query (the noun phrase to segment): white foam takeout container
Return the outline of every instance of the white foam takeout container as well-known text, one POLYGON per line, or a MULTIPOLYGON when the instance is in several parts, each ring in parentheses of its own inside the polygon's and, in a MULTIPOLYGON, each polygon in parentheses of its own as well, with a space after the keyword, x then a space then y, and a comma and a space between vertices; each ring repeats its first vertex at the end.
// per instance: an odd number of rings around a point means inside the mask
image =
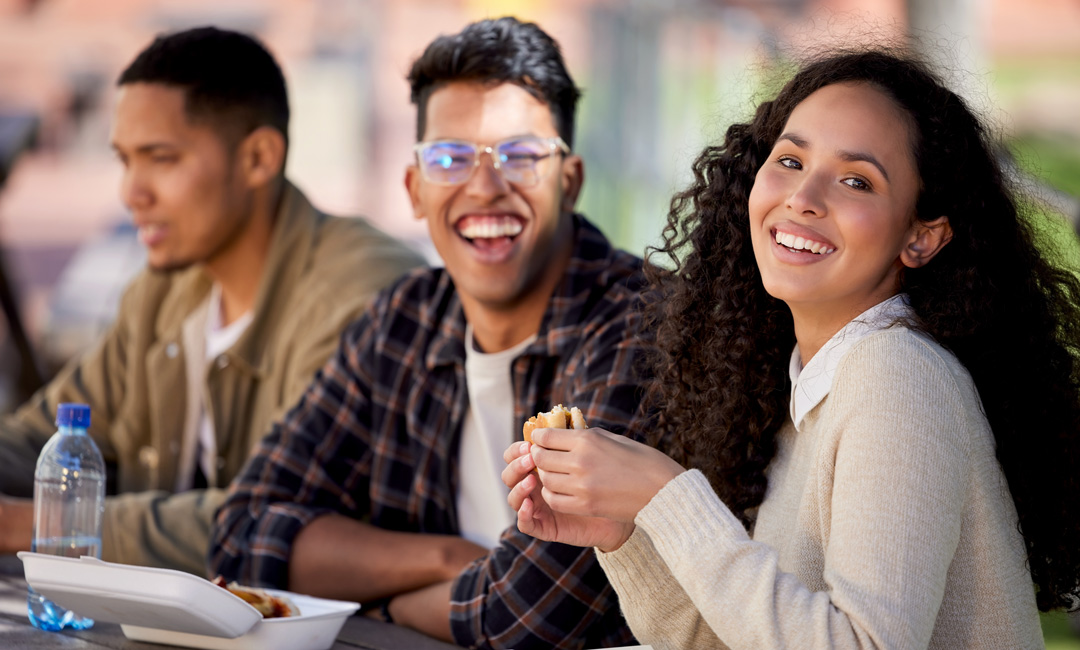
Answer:
POLYGON ((17 556, 24 562, 24 574, 29 585, 59 605, 97 621, 117 623, 129 639, 213 650, 325 650, 331 647, 346 619, 360 607, 355 603, 322 599, 278 590, 267 590, 270 594, 288 597, 301 612, 298 616, 264 620, 258 611, 238 597, 206 580, 185 572, 104 562, 94 557, 68 558, 21 551, 17 556))

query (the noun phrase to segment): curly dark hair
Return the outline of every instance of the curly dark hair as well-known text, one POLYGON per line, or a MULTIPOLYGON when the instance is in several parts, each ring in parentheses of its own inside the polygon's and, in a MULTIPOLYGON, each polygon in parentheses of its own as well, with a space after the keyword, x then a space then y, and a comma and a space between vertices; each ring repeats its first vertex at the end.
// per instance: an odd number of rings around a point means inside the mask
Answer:
POLYGON ((411 100, 417 107, 417 140, 423 139, 426 123, 426 106, 431 95, 446 84, 461 81, 472 81, 486 84, 509 83, 516 84, 549 106, 558 132, 567 145, 573 148, 576 105, 581 93, 574 83, 565 65, 559 46, 555 40, 534 23, 522 22, 512 16, 478 21, 468 25, 460 33, 437 37, 414 62, 408 74, 411 91, 411 100))
POLYGON ((748 524, 767 489, 765 470, 775 453, 775 436, 787 417, 790 383, 787 370, 795 339, 791 315, 785 304, 765 292, 751 246, 747 200, 756 177, 796 105, 823 86, 839 83, 867 83, 887 94, 910 118, 913 151, 921 182, 915 212, 925 222, 946 214, 955 236, 927 266, 903 271, 900 281, 921 321, 919 327, 959 357, 974 379, 997 444, 997 454, 1015 503, 1041 610, 1073 606, 1080 591, 1080 518, 1076 468, 1080 466, 1080 283, 1072 271, 1057 266, 1036 248, 1035 203, 1020 200, 1000 168, 986 128, 960 97, 946 88, 926 65, 905 54, 876 50, 834 53, 804 65, 773 100, 760 104, 751 122, 731 125, 721 146, 708 146, 694 163, 692 185, 674 197, 661 245, 648 251, 651 286, 645 318, 656 339, 650 400, 661 414, 656 443, 685 465, 702 469, 731 510, 748 524))

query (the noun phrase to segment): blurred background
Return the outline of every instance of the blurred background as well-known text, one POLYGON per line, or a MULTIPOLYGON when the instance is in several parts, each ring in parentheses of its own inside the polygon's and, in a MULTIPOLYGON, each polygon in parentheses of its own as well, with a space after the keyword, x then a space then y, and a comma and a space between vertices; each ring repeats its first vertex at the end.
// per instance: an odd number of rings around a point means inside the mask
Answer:
MULTIPOLYGON (((265 42, 284 68, 293 110, 288 174, 324 211, 363 215, 422 249, 435 261, 423 224, 412 219, 402 180, 414 137, 414 117, 404 76, 411 62, 435 35, 455 32, 472 19, 510 14, 537 22, 561 43, 570 69, 585 94, 580 108, 577 148, 588 164, 581 208, 622 247, 639 254, 658 237, 671 193, 686 184, 691 162, 705 143, 718 141, 729 123, 747 118, 778 64, 823 45, 915 36, 956 87, 991 120, 1024 181, 1042 197, 1067 249, 1076 249, 1074 231, 1080 209, 1080 0, 83 0, 0 0, 0 293, 6 318, 0 321, 0 411, 17 403, 57 366, 89 345, 110 321, 125 282, 143 265, 143 254, 118 197, 120 169, 107 143, 117 74, 157 33, 206 24, 252 32, 265 42)), ((1050 648, 1077 648, 1065 618, 1045 621, 1050 648)))

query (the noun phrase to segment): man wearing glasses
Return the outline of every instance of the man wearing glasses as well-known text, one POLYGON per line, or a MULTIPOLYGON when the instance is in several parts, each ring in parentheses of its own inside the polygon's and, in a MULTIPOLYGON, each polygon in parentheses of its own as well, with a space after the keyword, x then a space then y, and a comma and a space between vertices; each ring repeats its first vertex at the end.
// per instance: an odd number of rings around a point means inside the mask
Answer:
POLYGON ((409 76, 418 113, 415 160, 404 176, 416 217, 425 220, 445 268, 413 273, 379 296, 372 308, 344 335, 341 347, 288 416, 276 426, 235 483, 216 520, 210 556, 211 571, 242 582, 364 602, 375 615, 472 648, 591 648, 631 643, 614 594, 591 551, 538 541, 518 532, 500 476, 504 448, 520 437, 525 419, 558 403, 579 406, 591 425, 625 432, 641 398, 636 368, 640 355, 633 307, 643 283, 640 258, 615 250, 595 227, 572 211, 583 182, 583 160, 572 152, 574 112, 579 93, 565 69, 557 44, 536 26, 505 18, 474 23, 457 35, 437 38, 414 64, 409 76))

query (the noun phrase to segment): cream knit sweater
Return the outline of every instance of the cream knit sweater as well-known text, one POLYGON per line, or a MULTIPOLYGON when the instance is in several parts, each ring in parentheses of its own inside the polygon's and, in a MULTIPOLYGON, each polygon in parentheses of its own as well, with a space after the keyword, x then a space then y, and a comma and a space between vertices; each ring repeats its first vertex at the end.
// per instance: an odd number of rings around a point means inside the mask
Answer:
POLYGON ((637 530, 619 551, 596 554, 617 592, 625 615, 638 641, 660 649, 725 648, 1043 648, 1033 588, 1014 506, 994 451, 994 441, 970 376, 956 358, 930 339, 903 327, 874 332, 854 345, 840 361, 829 395, 807 414, 798 433, 789 420, 779 433, 777 454, 768 470, 769 486, 751 538, 697 470, 687 471, 668 483, 637 516, 637 530))

